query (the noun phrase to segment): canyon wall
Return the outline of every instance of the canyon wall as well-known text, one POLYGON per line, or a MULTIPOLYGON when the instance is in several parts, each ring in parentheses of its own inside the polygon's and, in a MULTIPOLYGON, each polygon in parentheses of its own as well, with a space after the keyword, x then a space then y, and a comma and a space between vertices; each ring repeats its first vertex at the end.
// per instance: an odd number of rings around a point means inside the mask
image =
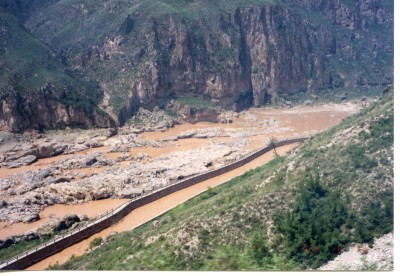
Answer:
POLYGON ((140 106, 151 109, 157 106, 163 108, 173 99, 189 95, 212 100, 227 109, 238 110, 251 106, 261 106, 283 96, 289 98, 298 93, 315 93, 337 88, 371 87, 393 83, 393 1, 384 0, 350 1, 331 0, 327 1, 293 0, 269 1, 219 1, 211 3, 202 0, 182 1, 175 0, 152 2, 128 0, 120 1, 89 1, 79 4, 74 1, 49 1, 45 6, 42 1, 33 0, 13 7, 14 13, 20 13, 26 28, 50 48, 65 67, 82 75, 98 84, 104 96, 99 106, 121 124, 134 115, 140 106))

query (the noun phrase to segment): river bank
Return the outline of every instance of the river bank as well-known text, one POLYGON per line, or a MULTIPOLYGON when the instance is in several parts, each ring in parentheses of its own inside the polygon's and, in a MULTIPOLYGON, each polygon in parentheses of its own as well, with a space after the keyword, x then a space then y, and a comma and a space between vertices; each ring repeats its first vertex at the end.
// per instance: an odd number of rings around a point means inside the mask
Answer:
POLYGON ((40 212, 46 211, 50 217, 60 219, 68 213, 77 213, 69 206, 87 206, 80 209, 81 215, 86 215, 90 218, 118 205, 113 203, 139 195, 213 168, 217 168, 235 160, 255 149, 263 146, 273 138, 288 137, 294 135, 315 133, 330 127, 358 110, 360 106, 353 103, 334 104, 311 107, 297 107, 289 109, 252 109, 238 114, 230 124, 223 124, 202 122, 195 124, 182 124, 162 132, 147 132, 135 134, 133 129, 122 129, 119 134, 108 137, 100 136, 86 138, 82 135, 76 136, 72 135, 55 135, 33 140, 37 144, 45 141, 58 145, 67 145, 68 139, 73 142, 73 146, 85 145, 89 142, 104 140, 97 147, 71 153, 65 151, 60 155, 41 159, 30 165, 10 169, 2 167, 0 171, 1 177, 0 182, 3 192, 1 200, 5 203, 0 211, 4 218, 1 224, 0 236, 4 239, 10 235, 23 234, 46 226, 46 216, 40 212), (56 206, 67 206, 62 208, 56 206))

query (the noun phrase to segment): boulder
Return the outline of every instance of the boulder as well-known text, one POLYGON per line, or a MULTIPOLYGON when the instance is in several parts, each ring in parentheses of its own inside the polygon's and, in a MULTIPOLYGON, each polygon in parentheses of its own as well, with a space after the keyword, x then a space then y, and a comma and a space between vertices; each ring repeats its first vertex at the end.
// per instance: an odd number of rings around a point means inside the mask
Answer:
POLYGON ((81 192, 78 192, 73 195, 75 199, 80 200, 85 200, 86 196, 85 194, 81 192))
POLYGON ((9 247, 15 243, 15 240, 12 238, 8 238, 4 240, 0 240, 0 249, 4 249, 9 247))
POLYGON ((8 206, 8 203, 6 201, 2 200, 0 200, 0 209, 4 208, 8 206))
POLYGON ((83 214, 84 215, 78 215, 79 218, 81 222, 86 221, 90 220, 89 219, 87 215, 83 214))
POLYGON ((50 169, 46 168, 47 169, 41 169, 35 174, 36 176, 39 180, 43 180, 43 179, 48 177, 52 175, 52 173, 50 169))
POLYGON ((129 147, 124 145, 122 146, 121 146, 116 145, 112 147, 110 151, 111 152, 124 152, 126 153, 130 151, 130 148, 129 147))
POLYGON ((9 162, 8 168, 17 168, 23 166, 29 165, 33 163, 37 160, 37 157, 34 155, 28 155, 24 157, 22 157, 20 158, 10 163, 9 162))
POLYGON ((33 155, 28 155, 19 159, 18 160, 26 164, 27 165, 29 165, 33 163, 37 160, 37 156, 33 155))
POLYGON ((59 178, 55 178, 53 182, 55 184, 63 183, 66 182, 70 182, 70 179, 69 179, 65 177, 57 177, 59 178))
POLYGON ((109 198, 111 195, 110 191, 107 190, 103 188, 98 191, 91 192, 92 201, 93 200, 99 200, 109 198))
POLYGON ((189 131, 186 131, 188 132, 178 134, 177 137, 179 139, 186 139, 191 138, 197 134, 197 130, 193 130, 189 131))
POLYGON ((31 241, 34 240, 39 239, 39 235, 37 233, 33 232, 28 232, 30 233, 25 234, 23 238, 23 240, 27 241, 31 241))
POLYGON ((90 167, 98 161, 96 157, 88 157, 90 158, 86 158, 83 162, 84 166, 86 167, 90 167))
POLYGON ((310 100, 306 100, 305 102, 304 100, 304 104, 307 106, 312 106, 313 104, 314 103, 310 100))
POLYGON ((37 214, 32 214, 24 218, 23 221, 25 223, 29 223, 39 220, 40 218, 39 214, 35 213, 37 214))
POLYGON ((83 151, 88 149, 88 146, 81 143, 79 144, 70 145, 66 151, 65 149, 65 153, 67 154, 83 151))
POLYGON ((103 146, 103 144, 101 140, 101 139, 100 139, 95 138, 91 139, 85 142, 85 145, 90 148, 95 148, 103 146))
POLYGON ((118 134, 118 129, 116 128, 109 128, 108 131, 107 136, 110 137, 114 136, 118 134))
POLYGON ((37 146, 37 157, 40 158, 45 158, 55 156, 63 153, 66 148, 66 145, 54 143, 46 143, 38 145, 37 146))
POLYGON ((81 221, 79 217, 76 215, 68 215, 59 221, 59 223, 54 226, 53 230, 57 232, 64 230, 69 229, 72 225, 81 221))

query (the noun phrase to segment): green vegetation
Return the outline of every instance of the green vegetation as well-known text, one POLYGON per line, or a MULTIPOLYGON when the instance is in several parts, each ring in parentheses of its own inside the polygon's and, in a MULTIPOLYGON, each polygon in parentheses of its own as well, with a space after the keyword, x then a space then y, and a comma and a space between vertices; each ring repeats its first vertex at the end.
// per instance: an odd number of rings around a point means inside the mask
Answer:
MULTIPOLYGON (((50 269, 165 270, 297 270, 307 268, 315 268, 334 257, 353 242, 372 242, 374 237, 378 237, 393 230, 393 88, 390 88, 382 101, 372 105, 327 131, 318 135, 300 147, 297 154, 286 157, 278 156, 271 162, 215 188, 210 188, 205 192, 132 231, 114 235, 95 250, 79 257, 75 257, 64 265, 55 265, 50 269)), ((40 241, 22 243, 0 251, 3 260, 34 246, 40 241)), ((99 246, 102 240, 96 239, 91 247, 99 246)))
POLYGON ((0 28, 4 31, 0 36, 3 44, 0 47, 0 100, 15 100, 26 97, 42 97, 46 99, 59 101, 66 105, 75 107, 88 112, 99 111, 97 105, 102 99, 103 95, 100 88, 89 82, 81 80, 81 77, 71 73, 67 73, 64 67, 54 54, 41 42, 28 33, 24 27, 20 25, 17 18, 11 14, 0 10, 0 28))
POLYGON ((169 116, 174 118, 178 118, 180 115, 176 112, 170 109, 166 108, 164 109, 163 109, 165 113, 169 116))
MULTIPOLYGON (((255 218, 247 218, 239 213, 238 206, 242 206, 256 194, 262 194, 256 190, 255 183, 259 183, 285 160, 282 156, 265 165, 230 181, 223 186, 210 188, 202 194, 180 205, 157 219, 160 226, 154 227, 152 221, 131 232, 123 233, 112 237, 109 242, 89 254, 90 260, 80 257, 76 257, 73 262, 54 268, 73 269, 79 267, 85 269, 107 269, 152 270, 156 269, 165 270, 188 269, 203 270, 237 270, 262 270, 270 267, 281 268, 286 261, 279 255, 274 253, 265 253, 268 246, 262 222, 255 218), (226 245, 219 240, 220 235, 227 231, 252 229, 254 226, 255 231, 250 231, 251 242, 242 241, 239 246, 234 244, 226 245), (165 232, 170 229, 187 225, 187 233, 193 239, 198 239, 198 244, 176 244, 171 236, 165 232), (193 222, 193 218, 198 217, 217 217, 227 219, 226 228, 221 230, 217 225, 205 228, 193 222), (107 251, 119 247, 118 252, 111 259, 107 251), (149 237, 157 237, 153 243, 146 242, 149 237), (235 208, 235 215, 230 214, 231 208, 235 208), (264 240, 262 245, 256 245, 259 240, 264 240), (193 256, 188 253, 196 250, 193 256), (246 218, 245 224, 240 222, 246 218), (129 262, 122 262, 128 258, 129 262), (229 263, 224 261, 230 259, 229 263)), ((292 263, 285 266, 290 269, 295 267, 292 263)), ((268 190, 273 190, 278 187, 268 187, 268 190)))
POLYGON ((393 163, 387 160, 393 156, 393 90, 392 88, 384 100, 347 119, 343 123, 316 137, 310 144, 303 148, 302 155, 303 164, 310 168, 299 177, 296 201, 291 210, 276 214, 277 235, 282 235, 282 239, 287 256, 303 266, 316 268, 326 261, 334 257, 337 253, 339 246, 343 247, 353 241, 360 242, 372 242, 374 237, 393 231, 393 163), (352 137, 343 138, 339 145, 325 146, 330 136, 338 139, 343 130, 358 129, 358 134, 354 133, 352 137))
POLYGON ((54 237, 52 236, 48 236, 38 239, 30 241, 22 241, 12 245, 10 247, 3 249, 0 250, 0 262, 6 261, 7 260, 15 256, 33 248, 48 241, 54 237))
POLYGON ((97 237, 91 241, 89 245, 90 250, 91 249, 98 246, 102 244, 102 239, 101 237, 97 237))
POLYGON ((182 106, 184 106, 186 105, 190 107, 198 108, 213 109, 218 108, 218 106, 210 100, 206 99, 196 96, 183 96, 175 100, 178 103, 182 106))
POLYGON ((220 13, 234 10, 237 6, 247 6, 257 4, 262 4, 266 3, 271 4, 276 4, 282 1, 268 0, 221 0, 217 1, 207 0, 156 0, 158 1, 150 0, 144 0, 130 8, 128 12, 138 12, 156 15, 171 14, 183 16, 187 18, 200 18, 204 16, 208 17, 211 15, 220 14, 220 13))
POLYGON ((372 242, 373 238, 393 230, 393 160, 392 136, 393 96, 392 92, 386 94, 383 100, 365 109, 324 133, 316 136, 301 146, 297 154, 286 157, 277 157, 269 163, 232 180, 219 187, 209 189, 200 195, 180 205, 158 218, 131 231, 116 235, 96 250, 51 269, 165 270, 294 270, 317 267, 334 257, 353 242, 372 242))
MULTIPOLYGON (((132 103, 131 97, 140 81, 145 93, 156 94, 156 98, 168 98, 175 92, 182 94, 180 82, 186 82, 190 79, 198 81, 198 72, 218 73, 225 82, 243 61, 241 33, 235 14, 237 7, 250 7, 263 4, 272 5, 278 17, 282 11, 288 11, 292 18, 301 17, 310 28, 309 54, 325 57, 321 65, 326 68, 322 75, 305 76, 319 83, 320 78, 330 77, 335 90, 359 85, 375 87, 385 79, 389 81, 393 70, 393 51, 376 49, 364 42, 372 38, 392 44, 393 30, 389 24, 369 23, 367 30, 345 26, 339 23, 333 26, 329 16, 316 5, 309 6, 302 2, 283 0, 193 0, 89 1, 66 0, 62 1, 30 1, 20 6, 26 8, 26 24, 39 40, 30 35, 14 18, 9 32, 16 35, 0 37, 7 43, 7 64, 0 63, 0 82, 5 86, 1 94, 31 92, 47 83, 53 84, 61 90, 67 87, 69 98, 62 103, 90 108, 101 101, 103 89, 109 93, 109 110, 124 123, 140 105, 150 105, 145 101, 135 101, 133 108, 126 110, 128 100, 132 103), (349 45, 349 50, 335 52, 334 45, 349 45), (176 47, 181 35, 185 36, 182 53, 176 47), (69 72, 64 68, 79 68, 84 77, 69 72), (87 78, 101 82, 102 88, 87 84, 87 78), (176 73, 182 76, 185 71, 193 73, 175 83, 176 73), (312 26, 321 26, 320 31, 311 31, 312 26), (158 82, 148 77, 157 74, 158 82), (84 99, 82 104, 77 100, 81 95, 84 99), (8 87, 13 87, 15 91, 8 91, 8 87), (47 45, 57 53, 50 52, 47 45)), ((287 21, 276 18, 276 31, 287 37, 287 21)), ((295 102, 299 98, 296 92, 279 90, 278 95, 295 102)), ((393 11, 393 1, 383 0, 379 5, 389 12, 393 11)), ((248 61, 252 74, 263 73, 265 69, 248 61)), ((355 12, 356 6, 353 1, 341 0, 342 4, 355 12)), ((205 88, 196 84, 188 93, 205 88)), ((347 98, 361 95, 356 91, 347 98)), ((0 45, 0 56, 6 51, 0 45)), ((293 51, 293 59, 297 60, 297 55, 293 51)), ((56 94, 55 99, 63 98, 56 94)))
POLYGON ((298 194, 293 210, 282 213, 276 216, 277 232, 283 235, 283 246, 287 255, 304 267, 309 267, 316 268, 339 253, 343 245, 347 244, 354 220, 354 215, 350 213, 347 209, 350 203, 343 200, 339 191, 335 190, 330 190, 320 182, 319 171, 312 173, 308 171, 302 180, 302 184, 299 188, 298 194))

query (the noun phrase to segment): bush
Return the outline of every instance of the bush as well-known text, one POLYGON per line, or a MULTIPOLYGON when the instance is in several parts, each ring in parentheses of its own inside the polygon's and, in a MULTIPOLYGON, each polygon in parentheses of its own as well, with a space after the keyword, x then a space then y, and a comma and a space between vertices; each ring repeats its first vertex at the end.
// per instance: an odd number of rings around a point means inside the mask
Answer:
POLYGON ((89 247, 91 249, 98 246, 102 244, 102 239, 101 237, 97 237, 95 238, 90 242, 89 247))
POLYGON ((377 198, 383 198, 383 200, 376 199, 373 201, 367 204, 362 208, 360 216, 357 220, 355 226, 355 237, 356 241, 361 242, 367 242, 371 243, 374 236, 380 236, 389 232, 393 231, 394 206, 393 199, 393 191, 388 191, 381 194, 376 195, 377 198))
POLYGON ((350 214, 345 202, 341 199, 340 194, 336 191, 331 191, 320 182, 318 170, 314 175, 309 170, 303 178, 303 184, 298 191, 298 196, 293 210, 275 215, 275 221, 278 232, 282 233, 284 250, 287 257, 292 259, 301 264, 302 266, 315 268, 319 266, 324 262, 332 258, 338 253, 338 249, 347 239, 340 230, 349 220, 350 214))
POLYGON ((199 247, 203 249, 207 247, 209 244, 210 237, 210 232, 206 229, 201 229, 199 235, 199 247))

